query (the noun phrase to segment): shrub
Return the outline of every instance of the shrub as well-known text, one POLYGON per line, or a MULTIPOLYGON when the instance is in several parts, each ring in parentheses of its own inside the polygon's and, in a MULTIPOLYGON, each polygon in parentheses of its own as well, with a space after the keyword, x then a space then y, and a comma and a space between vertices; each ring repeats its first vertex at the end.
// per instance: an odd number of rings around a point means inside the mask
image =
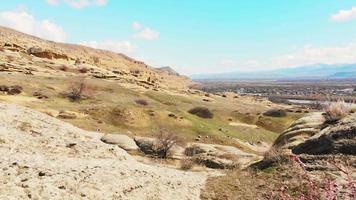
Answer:
POLYGON ((189 113, 197 116, 203 118, 213 118, 213 114, 208 108, 202 107, 197 107, 193 108, 188 111, 189 113))
POLYGON ((59 68, 59 70, 66 72, 70 69, 65 65, 61 65, 59 68))
POLYGON ((82 78, 81 80, 74 80, 68 89, 67 96, 71 101, 78 101, 84 99, 91 98, 95 95, 95 91, 94 87, 85 82, 82 78))
POLYGON ((157 142, 154 146, 154 147, 157 157, 162 158, 167 158, 171 152, 172 147, 175 145, 183 145, 184 143, 182 139, 180 138, 175 134, 170 132, 166 132, 165 130, 161 129, 160 130, 160 134, 158 138, 157 142))
POLYGON ((198 154, 200 154, 206 152, 197 145, 194 144, 190 146, 185 149, 184 153, 186 156, 190 156, 190 157, 194 156, 198 154))
POLYGON ((148 104, 147 100, 143 99, 138 99, 134 101, 136 102, 135 103, 139 104, 140 105, 147 106, 148 104))
POLYGON ((87 68, 83 67, 78 70, 79 72, 84 74, 88 72, 90 70, 87 68))
POLYGON ((192 169, 195 163, 194 160, 193 160, 189 158, 185 158, 181 160, 180 163, 180 168, 183 170, 188 170, 192 169))
POLYGON ((351 110, 351 105, 344 102, 345 101, 340 100, 336 102, 333 102, 329 103, 324 107, 326 122, 331 123, 336 122, 349 114, 351 110))
POLYGON ((287 116, 287 112, 285 110, 279 109, 273 109, 269 110, 263 113, 264 116, 277 117, 283 117, 287 116))

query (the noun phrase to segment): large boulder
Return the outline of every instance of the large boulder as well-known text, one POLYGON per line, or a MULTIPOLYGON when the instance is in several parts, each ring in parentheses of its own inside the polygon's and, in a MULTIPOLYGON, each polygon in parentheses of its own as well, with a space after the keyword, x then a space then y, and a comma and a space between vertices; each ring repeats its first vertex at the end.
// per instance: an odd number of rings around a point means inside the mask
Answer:
POLYGON ((247 153, 235 147, 231 146, 218 145, 214 144, 192 143, 186 148, 185 153, 186 155, 191 157, 198 163, 204 165, 209 168, 222 169, 230 169, 240 167, 244 167, 262 158, 254 154, 247 153))
POLYGON ((105 134, 101 139, 102 142, 109 144, 117 145, 121 148, 127 151, 138 151, 139 149, 134 140, 128 136, 127 135, 117 134, 105 134))
POLYGON ((293 148, 292 152, 296 154, 309 154, 313 155, 332 154, 339 154, 356 155, 356 113, 341 120, 337 124, 328 127, 324 129, 317 134, 300 144, 293 148))
POLYGON ((285 149, 289 150, 302 143, 306 140, 318 133, 319 133, 325 121, 325 117, 323 116, 322 112, 316 112, 304 117, 297 120, 286 130, 276 139, 273 145, 274 148, 279 149, 285 149))

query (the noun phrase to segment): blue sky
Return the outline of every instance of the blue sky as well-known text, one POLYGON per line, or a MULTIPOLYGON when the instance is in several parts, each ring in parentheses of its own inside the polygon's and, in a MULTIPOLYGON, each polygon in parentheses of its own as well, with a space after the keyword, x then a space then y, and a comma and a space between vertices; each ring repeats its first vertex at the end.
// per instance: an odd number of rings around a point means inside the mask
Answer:
POLYGON ((71 43, 77 43, 124 53, 148 63, 156 67, 163 66, 171 66, 181 73, 186 74, 260 70, 280 68, 319 63, 356 63, 356 0, 222 0, 46 0, 7 0, 0 3, 0 25, 7 26, 48 39, 71 43))

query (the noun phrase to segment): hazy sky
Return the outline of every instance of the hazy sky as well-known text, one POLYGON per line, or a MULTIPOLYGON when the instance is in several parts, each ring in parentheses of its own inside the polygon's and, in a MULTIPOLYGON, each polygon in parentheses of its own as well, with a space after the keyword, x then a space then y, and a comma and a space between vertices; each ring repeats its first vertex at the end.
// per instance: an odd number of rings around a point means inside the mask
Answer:
POLYGON ((2 0, 0 7, 0 25, 11 27, 21 31, 52 40, 71 43, 79 43, 98 48, 122 52, 156 67, 163 66, 171 66, 181 73, 186 74, 270 69, 320 63, 356 63, 356 0, 2 0))

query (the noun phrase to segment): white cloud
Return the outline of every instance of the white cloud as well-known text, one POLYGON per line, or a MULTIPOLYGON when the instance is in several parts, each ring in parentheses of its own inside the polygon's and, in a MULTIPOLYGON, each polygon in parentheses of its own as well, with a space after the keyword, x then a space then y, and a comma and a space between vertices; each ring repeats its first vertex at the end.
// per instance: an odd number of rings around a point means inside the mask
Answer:
POLYGON ((46 19, 44 20, 39 20, 35 19, 35 17, 24 10, 16 10, 14 11, 8 11, 0 12, 0 25, 15 29, 16 30, 32 35, 42 38, 59 42, 64 42, 66 39, 66 34, 62 28, 58 25, 51 21, 46 19))
POLYGON ((133 22, 132 27, 134 30, 139 30, 143 28, 143 25, 141 23, 137 22, 133 22))
POLYGON ((276 69, 294 67, 310 65, 319 64, 349 64, 356 63, 356 42, 355 42, 339 46, 319 47, 315 47, 311 45, 307 45, 292 52, 287 54, 278 55, 270 58, 255 60, 243 60, 223 59, 219 64, 219 68, 213 72, 218 72, 222 70, 227 71, 231 71, 235 70, 240 71, 251 71, 271 69, 276 69))
POLYGON ((107 4, 108 0, 46 0, 48 4, 53 5, 57 5, 63 1, 63 2, 71 7, 78 9, 79 9, 90 6, 105 6, 107 4))
POLYGON ((278 56, 272 59, 271 60, 269 65, 272 65, 280 67, 288 67, 295 66, 308 65, 320 63, 327 64, 350 63, 356 63, 356 43, 351 43, 343 46, 327 47, 315 47, 308 45, 301 49, 293 53, 284 55, 278 56))
POLYGON ((130 55, 131 54, 136 50, 136 46, 134 46, 131 42, 127 41, 118 41, 109 40, 100 42, 96 41, 85 41, 80 43, 81 45, 88 46, 93 48, 106 50, 113 51, 118 53, 122 53, 130 55))
POLYGON ((59 2, 59 0, 47 0, 47 3, 51 5, 57 5, 59 2))
POLYGON ((155 40, 159 39, 160 35, 159 31, 154 30, 148 27, 146 27, 139 22, 133 22, 132 27, 134 30, 139 31, 134 34, 134 38, 146 40, 155 40))
POLYGON ((159 32, 149 28, 144 28, 143 30, 135 34, 134 37, 139 39, 148 40, 157 40, 159 38, 160 34, 159 32))
POLYGON ((337 13, 331 16, 331 20, 337 22, 343 22, 350 21, 354 19, 356 19, 356 7, 353 7, 349 10, 341 10, 337 13))

